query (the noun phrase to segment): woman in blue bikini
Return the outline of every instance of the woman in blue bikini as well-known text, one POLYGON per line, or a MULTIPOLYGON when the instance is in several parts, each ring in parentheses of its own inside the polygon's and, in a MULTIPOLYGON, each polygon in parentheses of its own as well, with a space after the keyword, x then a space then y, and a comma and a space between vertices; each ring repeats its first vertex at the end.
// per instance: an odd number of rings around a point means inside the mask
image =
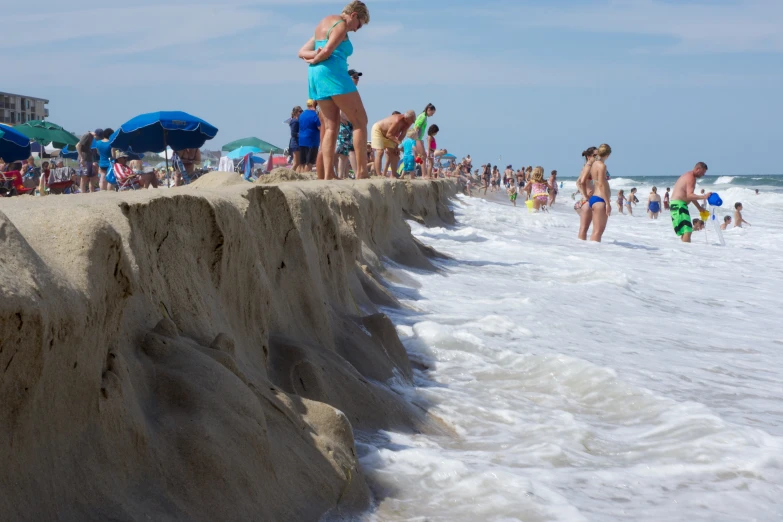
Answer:
POLYGON ((595 158, 596 147, 590 147, 582 153, 585 163, 576 184, 578 190, 582 198, 574 207, 574 208, 580 216, 580 223, 578 239, 583 240, 587 240, 587 234, 592 223, 592 209, 588 202, 594 194, 594 186, 591 176, 591 171, 595 158))
POLYGON ((348 32, 356 32, 371 20, 366 4, 357 0, 348 4, 340 15, 330 15, 323 19, 316 27, 314 36, 300 50, 299 57, 311 65, 308 72, 309 84, 309 98, 319 102, 324 129, 321 147, 322 155, 318 159, 317 170, 319 179, 333 179, 335 170, 336 143, 340 125, 340 110, 353 125, 354 145, 358 162, 356 179, 367 178, 367 115, 360 96, 354 83, 348 72, 348 58, 353 54, 353 47, 348 37, 348 32))
POLYGON ((602 144, 595 152, 595 158, 590 170, 590 178, 594 185, 594 192, 588 202, 589 207, 592 211, 592 225, 593 231, 591 235, 591 241, 597 242, 601 242, 611 210, 611 193, 607 179, 607 171, 605 162, 612 153, 611 147, 607 144, 602 144))

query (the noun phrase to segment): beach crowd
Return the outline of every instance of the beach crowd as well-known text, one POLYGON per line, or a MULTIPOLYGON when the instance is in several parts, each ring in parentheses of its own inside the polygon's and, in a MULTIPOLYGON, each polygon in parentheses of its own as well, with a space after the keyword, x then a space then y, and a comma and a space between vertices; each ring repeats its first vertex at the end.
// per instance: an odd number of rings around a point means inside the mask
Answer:
MULTIPOLYGON (((368 118, 358 88, 363 73, 348 68, 348 60, 354 49, 348 34, 359 30, 370 22, 369 10, 363 1, 349 2, 340 14, 326 16, 316 26, 312 36, 300 49, 297 57, 308 64, 309 98, 304 109, 297 105, 286 122, 290 127, 288 153, 293 170, 300 173, 315 172, 318 179, 367 179, 370 175, 404 178, 456 177, 460 179, 468 195, 505 191, 514 207, 520 194, 532 212, 546 211, 556 202, 559 188, 556 169, 546 177, 542 166, 527 166, 514 170, 510 164, 501 172, 497 165, 486 164, 474 169, 470 154, 458 161, 436 142, 440 127, 428 122, 436 113, 435 104, 427 103, 421 111, 395 111, 372 125, 368 139, 368 118), (444 167, 441 161, 444 157, 450 159, 444 167)), ((79 171, 62 164, 44 161, 39 168, 33 158, 7 165, 0 162, 0 190, 14 190, 19 193, 64 191, 77 184, 79 192, 131 188, 157 188, 164 179, 168 181, 169 170, 146 168, 140 158, 111 147, 112 129, 98 129, 82 136, 77 146, 79 171)), ((612 200, 606 163, 613 151, 608 144, 590 147, 583 152, 584 166, 577 181, 574 209, 580 217, 579 239, 586 240, 591 228, 590 240, 600 242, 612 211, 612 200)), ((703 228, 706 209, 701 203, 712 199, 713 193, 694 194, 696 181, 707 173, 707 164, 700 162, 661 196, 654 186, 648 200, 647 211, 651 219, 657 219, 662 210, 670 211, 675 233, 688 243, 693 231, 703 228), (703 219, 691 220, 688 205, 695 204, 703 219)), ((187 183, 197 175, 202 161, 200 149, 175 150, 171 161, 174 186, 187 183)), ((616 201, 619 212, 633 214, 633 205, 639 202, 635 188, 628 193, 618 191, 616 201)), ((735 205, 734 226, 750 225, 741 216, 741 203, 735 205)), ((731 217, 727 215, 722 228, 730 225, 731 217)))

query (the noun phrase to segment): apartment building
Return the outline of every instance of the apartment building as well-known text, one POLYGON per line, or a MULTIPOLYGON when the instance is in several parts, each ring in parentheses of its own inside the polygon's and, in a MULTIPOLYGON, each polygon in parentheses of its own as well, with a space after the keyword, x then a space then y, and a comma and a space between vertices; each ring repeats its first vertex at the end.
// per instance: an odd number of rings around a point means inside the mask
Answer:
POLYGON ((39 120, 49 117, 49 111, 46 107, 49 101, 44 99, 10 93, 0 92, 0 123, 15 125, 32 120, 39 120))

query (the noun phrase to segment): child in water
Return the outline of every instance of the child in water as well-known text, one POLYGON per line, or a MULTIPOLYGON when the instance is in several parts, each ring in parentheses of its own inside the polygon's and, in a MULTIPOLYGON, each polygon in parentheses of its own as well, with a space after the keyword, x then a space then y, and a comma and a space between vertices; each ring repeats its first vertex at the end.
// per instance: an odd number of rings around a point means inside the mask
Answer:
POLYGON ((637 189, 636 188, 632 188, 629 196, 626 200, 629 215, 633 215, 632 208, 632 204, 638 203, 638 199, 636 196, 637 189))
POLYGON ((670 194, 670 188, 667 188, 666 191, 663 202, 664 204, 664 209, 666 210, 670 210, 670 197, 669 192, 670 194))
POLYGON ((720 226, 721 230, 727 230, 729 225, 731 224, 731 221, 732 219, 730 215, 726 215, 728 216, 724 216, 724 223, 720 226))
POLYGON ((624 189, 623 191, 622 189, 618 191, 617 196, 617 205, 619 210, 621 214, 624 214, 624 206, 626 200, 624 194, 624 189))
POLYGON ((742 228, 743 223, 751 227, 751 224, 743 219, 741 211, 742 211, 743 207, 741 202, 737 202, 735 205, 734 226, 738 228, 742 228))
POLYGON ((514 183, 510 183, 509 188, 508 186, 507 192, 509 195, 510 200, 515 208, 516 206, 516 202, 518 195, 518 190, 514 183))

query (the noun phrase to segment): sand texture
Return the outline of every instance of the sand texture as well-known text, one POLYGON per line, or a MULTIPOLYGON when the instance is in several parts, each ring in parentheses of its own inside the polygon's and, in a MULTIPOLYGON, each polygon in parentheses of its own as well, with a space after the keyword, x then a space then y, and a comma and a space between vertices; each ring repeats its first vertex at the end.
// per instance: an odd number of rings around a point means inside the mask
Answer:
MULTIPOLYGON (((413 239, 405 218, 436 226, 454 221, 446 202, 457 190, 453 182, 332 182, 302 181, 274 184, 233 183, 224 173, 180 189, 0 200, 0 511, 3 520, 305 521, 360 512, 371 504, 371 496, 356 458, 352 429, 427 431, 438 429, 436 420, 389 389, 390 380, 411 381, 410 362, 391 322, 376 307, 399 305, 384 286, 382 259, 429 270, 433 253, 413 239)), ((278 181, 291 174, 276 172, 278 181)))

